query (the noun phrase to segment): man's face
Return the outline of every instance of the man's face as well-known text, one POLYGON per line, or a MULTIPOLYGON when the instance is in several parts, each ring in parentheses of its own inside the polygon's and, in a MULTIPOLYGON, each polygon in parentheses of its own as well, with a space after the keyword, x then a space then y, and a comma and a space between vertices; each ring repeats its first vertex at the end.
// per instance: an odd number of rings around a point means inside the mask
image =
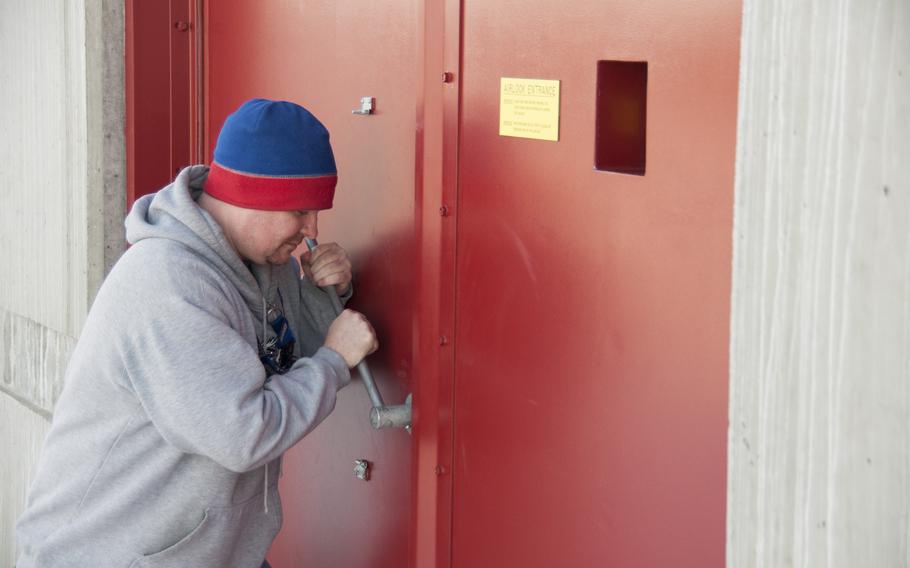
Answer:
POLYGON ((255 263, 281 265, 289 261, 293 252, 302 242, 304 238, 318 238, 318 210, 296 211, 273 211, 245 210, 246 215, 243 223, 238 227, 233 240, 240 256, 255 263))

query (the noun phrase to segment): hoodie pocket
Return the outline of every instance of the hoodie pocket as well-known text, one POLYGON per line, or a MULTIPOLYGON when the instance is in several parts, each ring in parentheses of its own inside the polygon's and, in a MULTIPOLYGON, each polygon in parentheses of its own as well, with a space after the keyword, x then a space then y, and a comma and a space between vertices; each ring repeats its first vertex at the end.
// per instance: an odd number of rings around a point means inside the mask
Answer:
POLYGON ((131 568, 152 567, 183 566, 188 558, 188 553, 194 549, 194 543, 203 540, 211 520, 211 509, 206 509, 200 523, 187 535, 172 546, 153 554, 139 557, 131 564, 131 568))
POLYGON ((269 513, 264 512, 261 494, 241 504, 231 507, 206 509, 202 521, 186 536, 175 544, 159 552, 138 558, 132 563, 131 568, 176 568, 199 567, 258 566, 281 527, 282 513, 276 487, 270 487, 269 492, 269 513))

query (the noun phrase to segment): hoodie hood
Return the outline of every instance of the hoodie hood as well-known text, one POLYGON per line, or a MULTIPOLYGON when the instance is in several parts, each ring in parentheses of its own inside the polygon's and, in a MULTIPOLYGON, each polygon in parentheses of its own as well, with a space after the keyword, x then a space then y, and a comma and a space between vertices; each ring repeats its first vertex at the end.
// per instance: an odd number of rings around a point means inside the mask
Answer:
POLYGON ((262 316, 264 301, 271 282, 271 267, 245 263, 230 245, 221 228, 212 216, 197 204, 210 169, 203 165, 194 165, 183 169, 172 183, 156 193, 143 196, 136 201, 125 222, 127 241, 132 245, 149 238, 161 238, 173 240, 189 248, 203 257, 229 278, 241 294, 251 311, 258 317, 262 316))

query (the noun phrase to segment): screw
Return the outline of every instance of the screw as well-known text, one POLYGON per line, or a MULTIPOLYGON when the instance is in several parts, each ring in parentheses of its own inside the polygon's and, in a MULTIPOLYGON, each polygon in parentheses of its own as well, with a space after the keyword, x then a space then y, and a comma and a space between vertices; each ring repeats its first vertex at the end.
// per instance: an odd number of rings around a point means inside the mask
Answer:
POLYGON ((449 209, 446 205, 442 205, 439 209, 440 216, 447 217, 449 213, 449 209))
POLYGON ((442 73, 442 82, 445 83, 449 83, 453 82, 454 78, 454 77, 453 73, 449 72, 446 72, 442 73))
POLYGON ((449 342, 448 341, 447 337, 443 335, 439 337, 439 345, 445 345, 449 342))
POLYGON ((437 465, 434 470, 436 474, 436 475, 440 476, 445 474, 447 471, 445 467, 441 465, 437 465))
POLYGON ((355 467, 354 472, 355 477, 364 481, 370 481, 370 468, 372 464, 368 461, 364 459, 359 459, 354 462, 355 467))
POLYGON ((179 31, 184 32, 188 30, 189 28, 189 23, 184 21, 178 21, 174 23, 174 28, 178 30, 179 31))

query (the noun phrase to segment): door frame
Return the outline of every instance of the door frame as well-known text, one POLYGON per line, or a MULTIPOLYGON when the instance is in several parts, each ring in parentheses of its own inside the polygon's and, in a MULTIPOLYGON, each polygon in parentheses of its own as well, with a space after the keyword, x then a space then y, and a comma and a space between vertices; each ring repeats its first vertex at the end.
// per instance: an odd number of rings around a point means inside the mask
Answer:
POLYGON ((450 567, 452 562, 452 536, 454 437, 455 285, 458 172, 458 150, 460 123, 462 33, 462 0, 426 0, 419 5, 417 38, 420 75, 418 87, 415 175, 415 225, 417 250, 418 308, 414 323, 415 352, 414 436, 413 455, 412 566, 450 567))

